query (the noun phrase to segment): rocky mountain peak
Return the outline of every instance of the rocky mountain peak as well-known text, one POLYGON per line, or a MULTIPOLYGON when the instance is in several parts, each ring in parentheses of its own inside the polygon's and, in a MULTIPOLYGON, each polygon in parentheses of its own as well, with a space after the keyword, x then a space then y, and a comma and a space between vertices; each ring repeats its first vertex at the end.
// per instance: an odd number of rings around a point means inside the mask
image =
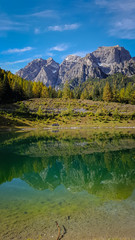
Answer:
POLYGON ((36 58, 38 59, 35 59, 29 63, 28 64, 27 66, 34 64, 42 65, 46 64, 46 60, 45 60, 41 58, 36 58))
POLYGON ((50 85, 55 87, 65 83, 66 80, 70 81, 75 79, 75 82, 82 82, 86 81, 89 77, 96 78, 104 78, 109 75, 116 73, 122 73, 128 76, 132 76, 135 72, 135 58, 132 58, 129 52, 123 47, 117 46, 105 46, 99 47, 95 52, 89 53, 84 57, 82 58, 73 54, 66 57, 61 64, 54 61, 52 57, 45 60, 41 58, 36 59, 31 62, 25 67, 17 72, 18 75, 28 80, 44 82, 43 83, 48 86, 50 85))
POLYGON ((75 62, 79 60, 80 59, 82 58, 76 55, 68 55, 65 59, 64 61, 71 62, 75 62))
POLYGON ((50 63, 55 62, 52 57, 50 57, 47 59, 47 63, 50 63))
POLYGON ((47 61, 46 68, 48 66, 55 69, 52 70, 57 69, 59 68, 59 63, 58 63, 53 60, 54 59, 50 57, 50 58, 47 59, 47 61))
POLYGON ((131 59, 131 55, 130 54, 124 47, 121 47, 118 45, 111 47, 100 47, 95 51, 91 54, 96 57, 98 63, 102 63, 109 64, 115 63, 114 62, 119 64, 119 63, 130 60, 131 59))
POLYGON ((52 58, 48 58, 47 60, 41 59, 43 58, 40 58, 36 59, 31 62, 25 67, 17 72, 16 74, 27 80, 38 81, 42 82, 48 86, 51 85, 55 86, 58 77, 59 63, 55 62, 52 58))

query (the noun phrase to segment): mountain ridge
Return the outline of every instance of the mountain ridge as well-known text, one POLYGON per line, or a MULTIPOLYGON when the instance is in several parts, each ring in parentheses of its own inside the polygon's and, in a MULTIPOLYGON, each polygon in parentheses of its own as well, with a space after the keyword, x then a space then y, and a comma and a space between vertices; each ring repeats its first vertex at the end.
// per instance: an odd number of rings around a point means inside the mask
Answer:
POLYGON ((79 82, 84 82, 90 78, 96 78, 103 79, 110 75, 117 73, 121 73, 130 77, 135 74, 135 57, 131 57, 130 52, 123 47, 117 46, 105 47, 107 46, 100 47, 92 53, 88 53, 85 57, 82 57, 74 55, 69 55, 65 58, 61 64, 58 63, 51 57, 46 60, 41 58, 35 59, 26 66, 18 71, 16 74, 25 79, 38 82, 39 81, 47 86, 51 85, 53 87, 59 87, 60 85, 64 85, 66 81, 70 82, 71 80, 75 80, 79 82))

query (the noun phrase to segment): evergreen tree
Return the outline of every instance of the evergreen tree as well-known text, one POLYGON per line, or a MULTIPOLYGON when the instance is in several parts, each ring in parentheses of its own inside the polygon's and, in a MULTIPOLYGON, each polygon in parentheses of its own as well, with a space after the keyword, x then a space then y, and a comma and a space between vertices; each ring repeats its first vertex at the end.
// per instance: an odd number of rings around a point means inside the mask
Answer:
POLYGON ((109 83, 110 82, 107 82, 103 90, 103 100, 108 102, 112 100, 112 96, 111 89, 109 83))
POLYGON ((125 90, 125 99, 126 103, 129 103, 130 101, 131 96, 132 92, 132 87, 131 83, 128 83, 128 84, 125 90))
POLYGON ((53 97, 52 88, 51 86, 48 87, 49 97, 52 98, 53 97))
POLYGON ((89 97, 88 91, 85 89, 87 88, 85 88, 82 93, 80 98, 83 99, 88 99, 89 97))
POLYGON ((2 87, 3 89, 2 102, 10 102, 10 101, 12 97, 12 92, 11 88, 9 84, 8 78, 6 73, 4 73, 3 80, 3 86, 2 87))
POLYGON ((66 99, 69 98, 70 98, 70 87, 68 81, 66 81, 64 86, 63 91, 62 97, 66 99))
POLYGON ((135 90, 134 90, 131 95, 131 101, 130 99, 131 103, 131 104, 135 104, 135 90))
POLYGON ((33 95, 33 97, 38 98, 40 98, 42 90, 43 84, 40 82, 34 82, 33 85, 32 89, 33 95))
POLYGON ((41 97, 44 98, 49 98, 49 92, 47 87, 45 86, 43 86, 41 93, 41 97))
POLYGON ((59 89, 57 93, 57 96, 58 98, 62 98, 62 90, 59 89))
POLYGON ((119 93, 116 86, 116 83, 114 83, 112 91, 112 99, 115 103, 116 102, 118 101, 119 93))
POLYGON ((99 87, 99 86, 95 84, 94 88, 93 86, 92 95, 92 99, 94 100, 98 100, 99 96, 100 96, 99 87))
POLYGON ((119 101, 121 102, 125 102, 125 89, 123 87, 120 91, 119 96, 119 101))

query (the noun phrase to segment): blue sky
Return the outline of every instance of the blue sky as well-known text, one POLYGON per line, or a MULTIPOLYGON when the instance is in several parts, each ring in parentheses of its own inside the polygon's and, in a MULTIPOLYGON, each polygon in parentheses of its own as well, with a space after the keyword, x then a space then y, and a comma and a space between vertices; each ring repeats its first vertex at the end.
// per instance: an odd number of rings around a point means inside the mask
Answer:
POLYGON ((44 59, 51 57, 60 64, 66 56, 70 54, 74 54, 82 56, 97 49, 100 46, 113 46, 118 44, 124 47, 131 52, 131 56, 135 56, 135 0, 67 0, 22 0, 21 2, 17 0, 0 0, 0 67, 10 71, 14 73, 15 72, 26 65, 32 60, 40 57, 44 59))

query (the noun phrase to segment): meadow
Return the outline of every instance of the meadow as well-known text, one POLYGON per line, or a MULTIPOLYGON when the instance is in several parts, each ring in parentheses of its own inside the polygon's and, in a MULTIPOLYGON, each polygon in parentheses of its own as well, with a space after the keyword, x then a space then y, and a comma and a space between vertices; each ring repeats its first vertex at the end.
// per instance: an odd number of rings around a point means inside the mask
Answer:
POLYGON ((12 128, 17 127, 41 128, 46 127, 108 127, 134 127, 135 123, 135 105, 121 103, 111 102, 105 102, 88 100, 76 99, 47 98, 35 98, 31 99, 8 104, 0 104, 0 124, 1 128, 10 127, 12 128))

